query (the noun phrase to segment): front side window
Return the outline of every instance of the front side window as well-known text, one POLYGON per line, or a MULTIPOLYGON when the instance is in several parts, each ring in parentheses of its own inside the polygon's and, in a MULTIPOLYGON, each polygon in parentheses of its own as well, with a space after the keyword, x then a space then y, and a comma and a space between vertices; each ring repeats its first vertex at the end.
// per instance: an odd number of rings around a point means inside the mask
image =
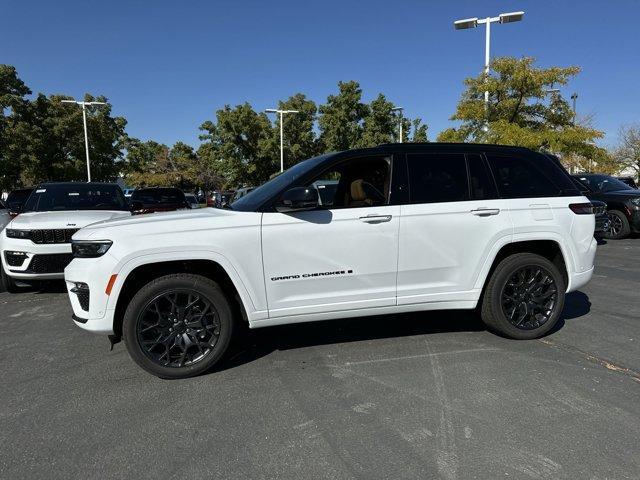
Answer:
POLYGON ((505 198, 551 197, 561 195, 562 191, 528 158, 506 155, 486 154, 501 196, 505 198))
POLYGON ((434 154, 407 154, 407 160, 410 188, 410 203, 433 203, 462 201, 469 200, 469 193, 466 164, 464 154, 432 153, 434 154))
POLYGON ((170 204, 185 203, 185 197, 182 191, 171 188, 154 188, 152 189, 145 189, 135 190, 131 197, 131 202, 139 202, 145 204, 170 204))
POLYGON ((318 191, 319 204, 325 208, 333 209, 367 207, 387 205, 389 198, 391 162, 390 157, 381 156, 377 157, 363 157, 349 160, 327 170, 310 182, 307 186, 314 188, 318 191))

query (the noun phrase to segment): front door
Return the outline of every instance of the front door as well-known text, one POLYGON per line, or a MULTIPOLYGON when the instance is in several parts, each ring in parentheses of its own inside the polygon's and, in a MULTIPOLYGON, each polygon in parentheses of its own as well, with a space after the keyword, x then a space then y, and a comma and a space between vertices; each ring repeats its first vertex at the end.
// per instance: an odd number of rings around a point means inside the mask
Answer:
POLYGON ((262 223, 262 236, 265 283, 270 318, 395 305, 398 243, 399 206, 389 205, 392 156, 375 156, 349 159, 332 167, 305 185, 317 188, 321 206, 316 210, 284 213, 264 212, 262 223))

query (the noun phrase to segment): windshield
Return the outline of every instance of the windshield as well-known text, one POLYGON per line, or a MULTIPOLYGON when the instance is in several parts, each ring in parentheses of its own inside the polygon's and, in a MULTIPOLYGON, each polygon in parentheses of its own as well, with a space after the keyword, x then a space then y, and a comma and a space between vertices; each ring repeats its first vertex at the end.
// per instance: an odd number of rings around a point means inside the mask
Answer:
POLYGON ((613 191, 628 190, 632 189, 630 186, 615 178, 605 175, 591 175, 587 176, 580 176, 578 177, 580 181, 586 184, 593 190, 600 192, 608 192, 613 191))
POLYGON ((6 202, 7 206, 12 209, 16 209, 24 203, 31 193, 33 189, 21 189, 19 190, 15 190, 9 193, 6 202))
POLYGON ((139 202, 143 204, 180 204, 185 202, 185 196, 182 191, 174 188, 155 188, 151 189, 140 189, 134 191, 131 197, 131 202, 139 202))
POLYGON ((231 209, 243 211, 255 211, 267 200, 281 191, 321 163, 332 154, 325 154, 305 160, 295 165, 234 202, 231 205, 231 209))
POLYGON ((22 212, 64 211, 79 210, 130 210, 119 186, 112 184, 98 184, 66 183, 64 184, 53 184, 45 185, 35 189, 24 205, 22 212))

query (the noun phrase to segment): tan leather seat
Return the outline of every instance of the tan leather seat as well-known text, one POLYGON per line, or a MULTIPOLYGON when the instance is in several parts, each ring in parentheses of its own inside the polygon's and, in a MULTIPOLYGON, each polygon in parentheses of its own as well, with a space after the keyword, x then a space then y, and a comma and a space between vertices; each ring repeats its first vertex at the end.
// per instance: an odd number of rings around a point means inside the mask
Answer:
POLYGON ((365 180, 359 179, 352 182, 350 186, 350 198, 349 207, 354 207, 371 206, 373 203, 373 199, 369 198, 368 197, 364 187, 365 180))

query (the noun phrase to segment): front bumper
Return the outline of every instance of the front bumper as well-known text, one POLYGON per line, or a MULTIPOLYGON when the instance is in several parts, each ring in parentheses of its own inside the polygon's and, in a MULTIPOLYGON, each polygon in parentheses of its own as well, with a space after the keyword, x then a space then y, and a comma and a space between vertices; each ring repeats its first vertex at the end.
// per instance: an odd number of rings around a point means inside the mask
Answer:
POLYGON ((71 247, 70 243, 50 244, 37 244, 27 239, 14 239, 3 236, 1 244, 2 267, 8 277, 18 280, 37 280, 60 279, 64 278, 64 269, 72 259, 71 247))
POLYGON ((73 320, 76 325, 86 330, 99 333, 113 334, 113 324, 114 310, 108 310, 107 306, 109 298, 105 291, 110 278, 113 273, 113 268, 117 262, 108 252, 100 258, 75 258, 65 269, 64 276, 69 297, 73 311, 73 320))

